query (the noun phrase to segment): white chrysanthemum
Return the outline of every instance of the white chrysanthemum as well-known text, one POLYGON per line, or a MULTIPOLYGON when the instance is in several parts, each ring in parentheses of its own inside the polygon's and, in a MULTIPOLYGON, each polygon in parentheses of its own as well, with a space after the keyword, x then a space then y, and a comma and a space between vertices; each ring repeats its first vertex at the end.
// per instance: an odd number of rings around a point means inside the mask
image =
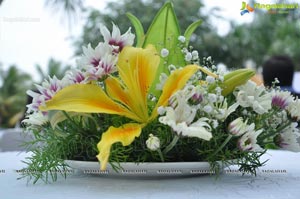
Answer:
POLYGON ((65 84, 68 85, 74 84, 87 83, 88 81, 88 77, 86 77, 86 76, 82 71, 75 69, 71 70, 68 70, 66 74, 62 80, 63 81, 65 81, 65 84))
POLYGON ((230 123, 228 127, 228 131, 232 134, 236 136, 240 136, 247 132, 249 128, 248 124, 247 126, 247 121, 245 122, 244 123, 243 118, 240 117, 236 119, 230 123))
POLYGON ((298 123, 293 123, 290 125, 282 131, 279 136, 278 143, 279 147, 286 150, 296 152, 300 152, 300 144, 298 141, 298 140, 300 136, 300 132, 299 128, 297 128, 298 123))
POLYGON ((83 47, 83 56, 77 62, 79 66, 83 68, 90 67, 98 67, 101 60, 104 57, 108 54, 112 54, 114 49, 112 49, 114 48, 106 43, 104 43, 100 42, 96 47, 94 50, 89 43, 87 47, 83 47))
POLYGON ((58 80, 55 75, 53 78, 49 77, 40 85, 35 85, 38 91, 39 92, 35 92, 30 90, 29 89, 26 93, 33 98, 32 101, 32 103, 27 105, 27 113, 35 112, 39 111, 39 106, 45 104, 45 101, 52 99, 53 96, 60 90, 65 87, 69 85, 70 83, 71 82, 67 81, 58 80))
POLYGON ((98 45, 94 50, 89 44, 87 48, 83 46, 83 50, 84 54, 80 60, 79 59, 78 63, 86 72, 85 76, 86 76, 91 80, 96 80, 103 77, 105 75, 111 74, 117 70, 116 64, 118 59, 117 54, 114 53, 114 48, 108 44, 106 43, 102 43, 102 42, 98 44, 98 45))
POLYGON ((239 148, 244 151, 252 151, 256 152, 263 151, 263 150, 257 143, 257 137, 261 134, 263 130, 261 129, 256 131, 254 128, 256 127, 254 125, 250 125, 247 132, 240 138, 239 137, 238 144, 239 148))
POLYGON ((283 91, 277 90, 276 91, 272 91, 272 106, 274 106, 278 107, 282 109, 285 109, 294 99, 294 98, 291 94, 291 93, 287 91, 283 91))
POLYGON ((298 122, 300 119, 300 99, 297 98, 297 99, 293 101, 288 105, 287 110, 291 117, 297 120, 298 122))
POLYGON ((267 111, 271 109, 271 98, 272 100, 271 94, 266 92, 265 88, 262 86, 257 86, 254 82, 250 81, 247 82, 247 83, 241 86, 237 87, 236 91, 234 93, 236 99, 240 106, 245 107, 252 107, 255 112, 259 114, 263 114, 267 112, 267 111))
POLYGON ((225 98, 223 99, 224 101, 220 103, 216 103, 216 107, 217 111, 215 115, 213 116, 219 120, 223 121, 232 113, 236 110, 239 105, 238 103, 235 103, 228 107, 227 101, 225 98))
POLYGON ((160 142, 159 138, 153 135, 154 134, 149 134, 149 138, 146 140, 146 144, 147 148, 153 151, 155 151, 159 149, 160 147, 160 142))
POLYGON ((128 29, 127 32, 122 35, 118 27, 114 24, 113 23, 113 27, 112 34, 104 25, 100 25, 100 31, 104 38, 105 43, 107 43, 110 45, 118 47, 117 52, 119 52, 126 46, 132 46, 134 42, 135 35, 131 33, 131 28, 128 29))
POLYGON ((23 123, 27 125, 35 125, 40 126, 47 123, 49 121, 47 116, 45 115, 41 112, 36 112, 34 113, 33 113, 27 116, 22 122, 23 123))

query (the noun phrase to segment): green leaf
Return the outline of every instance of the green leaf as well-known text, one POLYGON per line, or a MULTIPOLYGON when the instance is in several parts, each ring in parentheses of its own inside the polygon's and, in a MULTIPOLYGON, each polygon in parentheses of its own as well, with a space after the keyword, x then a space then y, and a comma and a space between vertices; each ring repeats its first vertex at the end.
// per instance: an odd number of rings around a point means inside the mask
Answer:
POLYGON ((145 37, 144 31, 143 27, 141 23, 135 16, 130 13, 126 13, 127 16, 131 22, 135 29, 136 35, 137 40, 136 47, 142 47, 145 37))
MULTIPOLYGON (((70 119, 66 116, 67 115, 62 112, 64 111, 58 111, 54 110, 52 111, 48 111, 48 115, 50 123, 53 129, 55 129, 58 125, 59 123, 65 121, 63 120, 70 119)), ((83 116, 88 118, 92 118, 92 116, 88 114, 83 113, 69 112, 68 113, 69 117, 74 118, 72 117, 79 116, 83 116)))
POLYGON ((273 143, 268 143, 270 144, 267 144, 263 147, 266 149, 278 149, 280 148, 273 143))
POLYGON ((190 39, 193 33, 196 29, 196 28, 202 24, 202 20, 197 20, 199 21, 196 21, 189 25, 189 26, 186 30, 184 34, 185 39, 186 37, 186 43, 185 41, 186 46, 188 46, 190 39))
MULTIPOLYGON (((178 38, 180 35, 180 30, 178 22, 172 5, 169 1, 160 9, 158 13, 154 19, 147 32, 143 46, 144 48, 149 44, 153 44, 160 53, 162 48, 166 48, 169 50, 169 54, 167 62, 168 64, 181 65, 181 66, 185 64, 184 57, 181 52, 180 48, 177 46, 178 42, 178 38)), ((163 67, 163 61, 160 66, 163 67)), ((166 70, 162 70, 162 71, 167 72, 166 70)))
MULTIPOLYGON (((165 73, 168 74, 169 72, 167 66, 171 64, 175 65, 176 67, 185 65, 185 60, 180 48, 178 46, 178 38, 180 35, 180 30, 176 15, 175 14, 173 6, 171 2, 167 2, 159 11, 155 17, 146 34, 145 39, 143 46, 144 47, 150 44, 154 45, 160 54, 161 49, 165 48, 169 50, 169 54, 168 57, 161 61, 158 69, 157 74, 165 73)), ((153 83, 151 90, 155 93, 155 86, 159 81, 159 74, 153 83)))

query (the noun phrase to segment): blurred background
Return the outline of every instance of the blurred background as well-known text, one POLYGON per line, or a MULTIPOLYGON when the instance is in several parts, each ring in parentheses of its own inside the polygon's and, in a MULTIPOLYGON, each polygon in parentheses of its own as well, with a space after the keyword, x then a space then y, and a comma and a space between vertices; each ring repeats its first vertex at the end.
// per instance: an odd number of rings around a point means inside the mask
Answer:
MULTIPOLYGON (((99 24, 103 23, 111 29, 113 22, 118 25, 122 32, 126 31, 131 24, 125 15, 126 12, 130 12, 139 18, 146 31, 154 16, 165 1, 161 0, 48 0, 0 0, 0 139, 4 134, 4 129, 18 127, 26 109, 27 99, 26 90, 33 89, 35 83, 40 83, 46 77, 55 75, 60 79, 70 67, 76 67, 76 58, 82 54, 82 46, 91 43, 94 48, 102 39, 99 29, 99 24)), ((172 0, 183 32, 189 24, 198 19, 202 19, 203 23, 196 31, 189 44, 199 50, 200 57, 211 56, 217 65, 225 66, 229 69, 248 67, 255 68, 260 74, 262 63, 272 55, 285 54, 292 58, 298 71, 300 71, 300 9, 277 10, 257 9, 252 12, 241 15, 242 0, 231 1, 211 0, 172 0)), ((268 0, 258 1, 248 0, 246 3, 253 7, 255 3, 278 3, 282 1, 268 0)), ((294 87, 298 92, 300 88, 300 74, 296 72, 294 80, 294 87)), ((298 3, 291 1, 287 3, 298 3)))

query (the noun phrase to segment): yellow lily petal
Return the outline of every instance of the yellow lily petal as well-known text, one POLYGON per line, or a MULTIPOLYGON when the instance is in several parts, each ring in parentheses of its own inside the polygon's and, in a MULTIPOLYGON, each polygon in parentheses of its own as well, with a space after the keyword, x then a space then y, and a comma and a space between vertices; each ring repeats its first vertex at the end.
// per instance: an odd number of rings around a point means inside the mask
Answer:
POLYGON ((161 95, 155 108, 152 113, 151 118, 152 119, 157 116, 157 109, 158 107, 167 105, 169 98, 177 91, 183 88, 186 84, 186 83, 190 78, 199 68, 199 66, 195 65, 188 65, 184 67, 184 68, 173 71, 166 81, 161 95))
POLYGON ((109 77, 105 80, 106 90, 109 96, 115 100, 120 102, 128 107, 129 106, 128 92, 126 92, 120 83, 116 78, 112 77, 109 77))
POLYGON ((133 142, 135 138, 140 136, 142 128, 142 125, 134 123, 129 123, 117 128, 111 126, 104 134, 103 132, 101 140, 97 145, 97 147, 99 151, 99 153, 97 157, 100 162, 101 166, 101 170, 105 170, 106 168, 107 163, 109 159, 110 151, 111 147, 114 143, 121 142, 123 146, 127 146, 133 142))
POLYGON ((125 47, 121 52, 118 59, 118 67, 119 75, 128 91, 128 98, 131 110, 138 115, 139 115, 143 122, 147 122, 149 118, 148 114, 147 97, 148 92, 156 76, 157 69, 159 65, 160 59, 155 49, 152 45, 148 45, 146 49, 130 47, 125 47))
POLYGON ((125 116, 132 119, 137 119, 137 116, 124 107, 110 99, 102 89, 98 85, 90 84, 76 84, 67 87, 61 90, 50 100, 46 102, 46 106, 41 106, 40 109, 41 111, 56 110, 61 110, 78 112, 91 113, 101 113, 116 114, 120 115, 125 116))
POLYGON ((159 66, 160 58, 156 50, 153 45, 148 45, 145 49, 139 48, 130 47, 130 46, 124 48, 120 54, 118 60, 118 68, 120 77, 129 90, 134 89, 137 87, 144 98, 145 98, 150 87, 156 76, 156 72, 159 66))
POLYGON ((215 78, 217 78, 219 77, 215 74, 204 68, 205 67, 197 66, 199 67, 199 71, 200 70, 204 73, 215 78))

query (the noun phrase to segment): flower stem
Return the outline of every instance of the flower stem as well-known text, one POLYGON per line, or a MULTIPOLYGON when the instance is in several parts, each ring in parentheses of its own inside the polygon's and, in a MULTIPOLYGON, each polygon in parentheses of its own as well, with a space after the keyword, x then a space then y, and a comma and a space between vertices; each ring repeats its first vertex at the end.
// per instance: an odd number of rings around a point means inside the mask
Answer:
POLYGON ((166 154, 175 146, 179 139, 179 136, 177 135, 175 135, 172 141, 163 151, 164 154, 166 154))
POLYGON ((225 147, 226 144, 230 141, 233 136, 234 135, 229 134, 227 138, 226 139, 218 149, 214 152, 212 156, 214 156, 225 147))
POLYGON ((293 122, 289 121, 285 124, 283 125, 281 125, 278 129, 277 128, 275 132, 273 131, 270 132, 261 136, 260 139, 260 140, 264 141, 266 139, 271 136, 275 136, 274 135, 279 133, 286 128, 293 122))
POLYGON ((164 158, 161 150, 160 148, 158 149, 157 150, 157 151, 159 155, 162 162, 164 162, 164 158))

